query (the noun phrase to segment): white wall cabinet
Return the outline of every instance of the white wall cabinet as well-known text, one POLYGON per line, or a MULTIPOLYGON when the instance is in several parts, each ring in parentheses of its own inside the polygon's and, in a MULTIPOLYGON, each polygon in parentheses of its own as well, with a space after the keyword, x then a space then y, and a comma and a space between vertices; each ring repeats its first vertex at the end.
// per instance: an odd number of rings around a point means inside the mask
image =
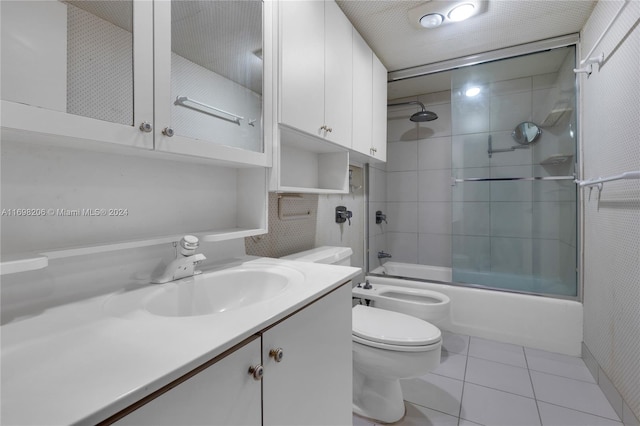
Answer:
POLYGON ((165 388, 165 392, 153 399, 153 395, 102 423, 121 425, 256 425, 275 426, 308 424, 337 425, 350 424, 352 419, 352 390, 351 283, 347 283, 287 318, 265 330, 244 345, 220 359, 216 359, 191 373, 178 386, 165 388), (249 367, 263 366, 262 387, 249 372, 249 367))
POLYGON ((10 1, 3 4, 2 23, 2 124, 4 137, 12 137, 12 130, 57 136, 64 140, 71 138, 174 153, 244 165, 267 167, 271 164, 271 118, 262 114, 263 96, 267 105, 272 96, 271 2, 264 2, 264 20, 261 1, 241 2, 156 1, 142 2, 128 0, 116 3, 105 1, 83 2, 28 2, 10 1), (233 34, 237 34, 220 47, 222 34, 233 34), (190 102, 176 102, 178 97, 189 98, 190 102), (238 63, 237 69, 224 64, 238 63))
POLYGON ((372 115, 372 143, 373 153, 372 157, 381 162, 386 162, 387 152, 387 70, 377 56, 373 54, 373 88, 372 92, 373 96, 372 103, 373 110, 372 115))
POLYGON ((357 158, 368 161, 386 162, 386 132, 387 70, 354 27, 353 34, 353 66, 354 70, 353 77, 353 100, 354 122, 352 148, 355 152, 365 155, 357 158))
POLYGON ((304 1, 288 2, 280 2, 279 26, 280 36, 280 53, 279 76, 280 91, 279 104, 280 110, 279 123, 335 143, 346 148, 351 147, 351 117, 352 82, 349 77, 352 73, 352 49, 351 45, 352 25, 334 1, 304 1))
MULTIPOLYGON (((195 233, 204 241, 217 241, 262 234, 267 230, 268 168, 272 163, 273 109, 272 2, 129 1, 106 1, 56 1, 2 1, 1 28, 2 99, 1 110, 3 153, 10 159, 19 156, 10 144, 20 147, 69 148, 84 152, 102 152, 155 160, 205 163, 228 176, 224 213, 212 212, 210 225, 189 229, 167 230, 163 236, 150 226, 137 226, 131 240, 79 231, 74 244, 44 245, 37 239, 29 240, 31 253, 3 252, 3 263, 8 255, 17 255, 3 272, 18 272, 42 267, 42 256, 50 259, 160 244, 177 240, 185 233, 195 233), (219 111, 176 105, 176 96, 186 96, 239 116, 237 121, 219 111), (225 50, 236 54, 240 49, 246 74, 233 69, 219 70, 234 61, 223 55, 225 50), (210 41, 221 41, 211 33, 212 29, 231 36, 223 47, 211 48, 210 41), (246 76, 248 81, 233 81, 228 75, 246 76)), ((88 198, 76 200, 68 187, 60 189, 48 207, 58 207, 60 200, 78 201, 63 207, 76 209, 88 198)), ((24 207, 25 194, 3 188, 3 202, 12 207, 24 207)), ((15 222, 25 236, 31 231, 25 221, 15 222)), ((47 198, 35 189, 31 198, 40 202, 47 198)), ((186 208, 182 223, 188 224, 192 217, 186 208)), ((43 182, 51 169, 40 167, 43 182)), ((144 224, 144 219, 132 217, 127 220, 144 224)), ((47 217, 51 230, 57 219, 47 217)), ((177 170, 168 170, 167 174, 179 174, 177 170)), ((56 177, 64 175, 64 171, 56 171, 56 177)))
POLYGON ((153 149, 153 135, 148 126, 153 126, 153 45, 152 32, 153 6, 151 2, 124 1, 118 3, 118 25, 105 20, 100 4, 105 2, 31 2, 10 1, 2 3, 2 135, 4 140, 15 138, 17 133, 26 132, 32 137, 42 133, 61 140, 76 139, 111 143, 115 145, 148 149, 153 149))

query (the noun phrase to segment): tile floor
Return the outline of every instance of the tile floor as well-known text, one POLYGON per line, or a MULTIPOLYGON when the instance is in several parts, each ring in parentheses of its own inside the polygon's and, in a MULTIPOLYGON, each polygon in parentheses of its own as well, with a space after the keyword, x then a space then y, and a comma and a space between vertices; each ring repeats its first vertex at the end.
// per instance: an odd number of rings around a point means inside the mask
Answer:
MULTIPOLYGON (((406 408, 406 417, 395 424, 406 426, 440 425, 453 426, 497 425, 585 426, 622 425, 621 421, 594 380, 582 359, 494 341, 443 332, 442 362, 438 369, 422 377, 404 380, 402 384, 406 408)), ((372 422, 354 415, 353 426, 374 426, 372 422)))

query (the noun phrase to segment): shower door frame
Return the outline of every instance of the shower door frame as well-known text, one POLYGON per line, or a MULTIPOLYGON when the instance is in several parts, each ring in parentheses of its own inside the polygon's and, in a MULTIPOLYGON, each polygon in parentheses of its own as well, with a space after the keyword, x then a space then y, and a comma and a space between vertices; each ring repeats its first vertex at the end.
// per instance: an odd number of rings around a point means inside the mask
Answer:
MULTIPOLYGON (((500 49, 415 67, 388 72, 388 83, 471 66, 542 52, 558 48, 575 46, 575 61, 581 57, 580 40, 579 33, 565 35, 500 49)), ((584 229, 583 220, 583 208, 584 198, 581 191, 576 191, 576 296, 542 294, 463 283, 449 283, 454 285, 533 295, 544 297, 581 301, 583 297, 583 259, 584 255, 583 240, 584 229)), ((577 74, 575 78, 576 102, 576 125, 578 130, 575 150, 575 169, 576 179, 581 179, 583 172, 581 159, 582 155, 581 114, 580 102, 581 96, 580 83, 577 74)), ((367 232, 366 248, 365 253, 369 253, 369 233, 367 232)), ((369 272, 369 258, 368 254, 364 265, 369 272)), ((367 190, 366 202, 366 209, 369 210, 368 194, 367 190)), ((367 210, 367 219, 370 220, 370 212, 367 210)), ((369 173, 367 169, 367 182, 369 173)))

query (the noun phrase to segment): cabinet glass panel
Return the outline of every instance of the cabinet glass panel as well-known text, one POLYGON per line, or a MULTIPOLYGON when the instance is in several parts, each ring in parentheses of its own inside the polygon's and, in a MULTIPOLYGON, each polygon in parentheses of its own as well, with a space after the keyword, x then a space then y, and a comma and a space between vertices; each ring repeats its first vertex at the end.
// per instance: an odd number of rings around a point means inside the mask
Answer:
POLYGON ((253 1, 172 1, 171 8, 171 120, 173 131, 178 135, 257 152, 263 152, 262 131, 262 0, 253 1))
POLYGON ((126 125, 133 125, 133 39, 132 34, 133 4, 131 0, 101 1, 1 1, 1 20, 2 100, 15 102, 126 125))

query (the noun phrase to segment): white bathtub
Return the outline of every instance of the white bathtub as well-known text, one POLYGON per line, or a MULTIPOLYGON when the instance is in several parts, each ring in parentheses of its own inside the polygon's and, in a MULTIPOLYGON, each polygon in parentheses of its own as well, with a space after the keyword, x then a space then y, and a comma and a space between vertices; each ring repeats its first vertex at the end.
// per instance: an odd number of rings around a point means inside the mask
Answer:
MULTIPOLYGON (((450 318, 439 327, 450 332, 495 340, 580 357, 583 328, 583 308, 581 302, 553 298, 438 283, 369 275, 365 278, 373 283, 428 289, 446 294, 451 299, 450 318)), ((447 268, 408 264, 396 262, 388 262, 371 273, 415 278, 421 280, 451 282, 451 269, 447 268)))

